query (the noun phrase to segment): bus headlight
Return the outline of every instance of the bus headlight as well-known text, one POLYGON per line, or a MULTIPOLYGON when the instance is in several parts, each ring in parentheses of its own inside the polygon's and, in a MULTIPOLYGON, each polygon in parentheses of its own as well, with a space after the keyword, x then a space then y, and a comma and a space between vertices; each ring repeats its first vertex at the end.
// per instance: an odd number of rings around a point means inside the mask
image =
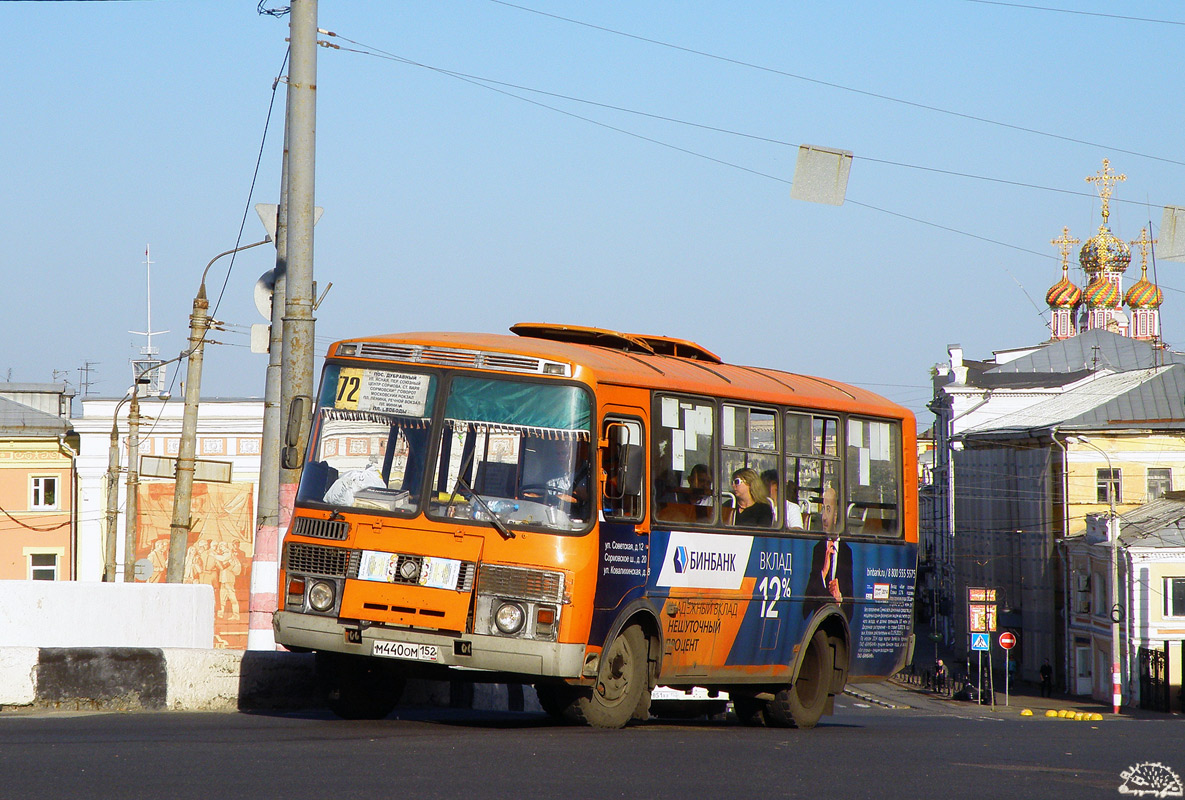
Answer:
POLYGON ((511 602, 502 602, 498 607, 494 616, 495 626, 503 633, 509 635, 516 633, 522 628, 525 618, 524 609, 519 604, 511 602))
POLYGON ((323 613, 328 611, 333 607, 336 593, 333 583, 324 581, 315 581, 311 585, 308 591, 308 601, 311 607, 315 610, 323 613))

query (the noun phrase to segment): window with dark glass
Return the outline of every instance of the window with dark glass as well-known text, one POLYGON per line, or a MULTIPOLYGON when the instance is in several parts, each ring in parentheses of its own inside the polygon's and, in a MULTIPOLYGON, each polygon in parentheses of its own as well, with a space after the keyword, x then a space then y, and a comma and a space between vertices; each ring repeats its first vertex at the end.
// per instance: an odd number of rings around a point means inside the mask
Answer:
POLYGON ((1150 501, 1161 498, 1168 492, 1172 490, 1172 472, 1171 468, 1149 468, 1147 475, 1147 500, 1150 501))
POLYGON ((1122 503, 1121 490, 1121 470, 1115 469, 1098 469, 1096 481, 1097 487, 1097 502, 1103 504, 1122 503))
POLYGON ((789 412, 784 417, 785 444, 784 481, 779 497, 784 498, 783 510, 787 528, 835 533, 842 531, 843 517, 838 513, 840 486, 839 480, 840 470, 838 420, 831 417, 815 416, 807 413, 789 412))
POLYGON ((645 484, 643 431, 641 423, 635 420, 609 417, 604 421, 603 436, 607 443, 602 452, 602 510, 606 519, 622 520, 637 522, 643 518, 643 493, 645 484))
POLYGON ((781 485, 777 448, 776 412, 731 404, 723 404, 720 437, 721 466, 720 479, 723 521, 728 524, 759 528, 779 527, 782 516, 779 500, 781 485))
POLYGON ((1165 616, 1178 617, 1185 617, 1185 577, 1165 577, 1164 582, 1164 597, 1165 601, 1164 612, 1165 616))
POLYGON ((655 516, 660 521, 676 523, 712 523, 716 521, 719 504, 719 486, 714 479, 715 407, 710 401, 688 398, 659 396, 656 401, 654 429, 653 470, 655 493, 655 516))
POLYGON ((460 376, 451 380, 439 434, 437 463, 431 479, 429 513, 435 516, 471 520, 501 526, 538 526, 560 531, 586 530, 592 519, 591 403, 587 391, 579 387, 460 376))
POLYGON ((317 416, 314 421, 311 457, 302 470, 297 499, 350 508, 406 513, 418 511, 429 447, 437 376, 394 369, 326 366, 317 416))

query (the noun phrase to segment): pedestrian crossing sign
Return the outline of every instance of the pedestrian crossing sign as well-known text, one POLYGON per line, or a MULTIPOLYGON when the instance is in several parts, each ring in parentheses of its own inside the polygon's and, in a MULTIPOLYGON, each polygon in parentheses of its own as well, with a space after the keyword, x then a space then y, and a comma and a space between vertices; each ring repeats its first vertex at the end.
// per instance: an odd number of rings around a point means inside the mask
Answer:
POLYGON ((986 633, 972 633, 972 651, 989 651, 989 635, 986 633))

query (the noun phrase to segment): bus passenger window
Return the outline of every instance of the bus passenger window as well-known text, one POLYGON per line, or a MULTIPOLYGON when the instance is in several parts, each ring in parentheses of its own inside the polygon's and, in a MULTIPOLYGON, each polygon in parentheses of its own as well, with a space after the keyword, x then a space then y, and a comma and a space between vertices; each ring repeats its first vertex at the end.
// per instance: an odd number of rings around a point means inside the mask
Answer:
POLYGON ((724 512, 725 523, 761 527, 779 527, 785 511, 779 505, 777 488, 780 481, 778 466, 776 426, 777 415, 771 411, 736 405, 723 405, 721 444, 721 469, 727 485, 723 488, 736 497, 724 512), (743 485, 737 483, 738 477, 744 475, 743 485))
POLYGON ((899 425, 895 422, 849 418, 847 425, 846 456, 847 522, 850 532, 894 536, 899 534, 899 484, 901 442, 899 425))
POLYGON ((838 532, 842 527, 842 521, 837 514, 835 521, 824 525, 824 507, 828 488, 838 504, 840 473, 838 419, 804 413, 788 412, 784 418, 784 442, 785 446, 784 477, 785 494, 783 505, 787 527, 817 532, 838 532))
POLYGON ((681 524, 698 522, 709 523, 715 520, 716 496, 711 485, 711 469, 715 439, 715 410, 713 405, 702 401, 678 397, 657 397, 656 401, 652 473, 655 477, 655 515, 657 520, 681 524))

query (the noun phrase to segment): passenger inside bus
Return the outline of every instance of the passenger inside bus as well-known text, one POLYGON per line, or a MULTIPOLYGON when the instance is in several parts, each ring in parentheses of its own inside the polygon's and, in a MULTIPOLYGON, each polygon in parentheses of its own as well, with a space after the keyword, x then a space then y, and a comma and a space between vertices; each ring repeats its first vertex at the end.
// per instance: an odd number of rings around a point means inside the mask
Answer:
POLYGON ((688 475, 689 495, 692 503, 695 507, 695 516, 697 520, 711 519, 714 500, 712 494, 711 475, 707 466, 701 463, 693 466, 688 475))
POLYGON ((788 479, 785 485, 785 510, 787 527, 793 529, 804 529, 804 522, 802 509, 798 502, 799 490, 797 485, 793 479, 788 479))
POLYGON ((736 498, 736 508, 732 524, 748 526, 769 527, 773 524, 774 517, 773 510, 769 503, 768 495, 764 482, 755 470, 748 468, 743 468, 732 473, 732 488, 736 498))

